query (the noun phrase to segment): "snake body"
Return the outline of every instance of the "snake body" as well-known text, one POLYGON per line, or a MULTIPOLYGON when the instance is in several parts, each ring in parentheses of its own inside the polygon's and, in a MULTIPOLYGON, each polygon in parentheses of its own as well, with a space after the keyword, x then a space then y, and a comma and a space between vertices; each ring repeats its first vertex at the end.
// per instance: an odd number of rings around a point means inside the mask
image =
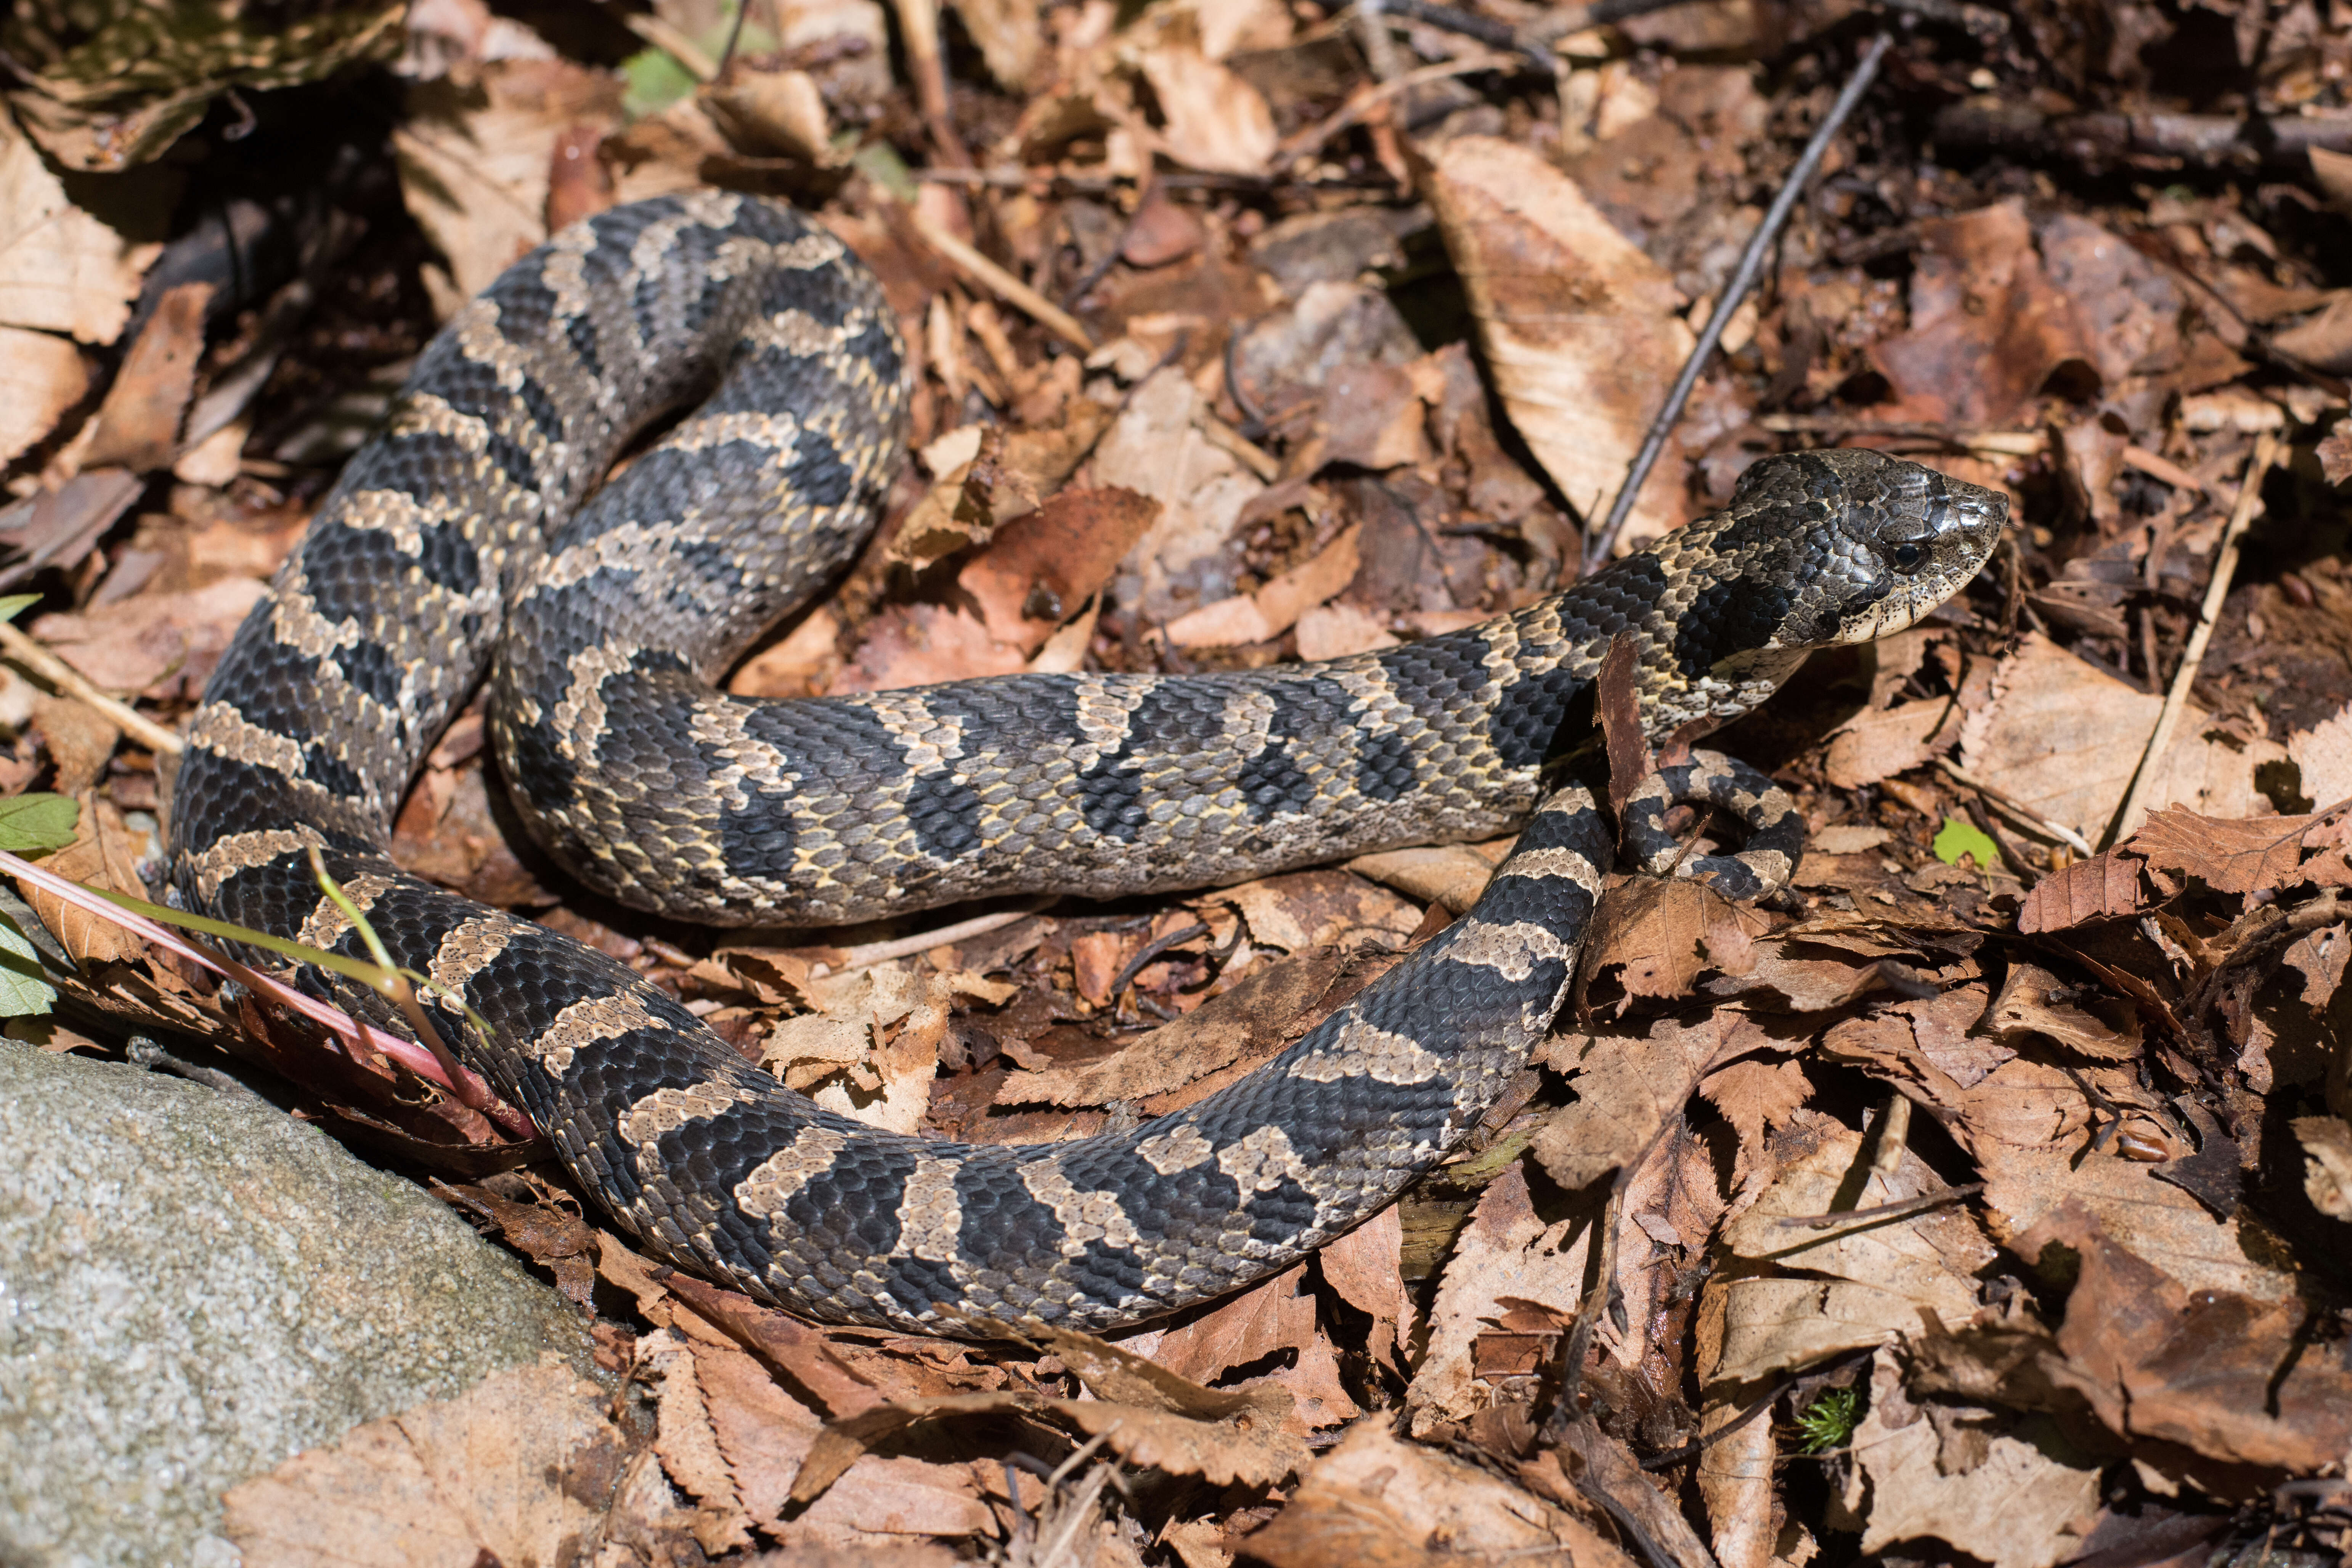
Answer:
MULTIPOLYGON (((1455 634, 1338 660, 1207 677, 1036 675, 794 703, 735 700, 708 681, 857 549, 900 457, 908 393, 898 336, 877 286, 834 237, 778 205, 706 191, 618 207, 555 236, 463 310, 424 354, 383 430, 352 459, 208 684, 173 793, 170 841, 179 897, 224 919, 350 953, 360 936, 312 878, 313 847, 398 963, 428 974, 492 1025, 470 1062, 541 1128, 585 1189, 659 1255, 757 1296, 822 1318, 938 1331, 940 1311, 1095 1328, 1156 1316, 1277 1269, 1360 1222, 1467 1135, 1550 1025, 1610 858, 1610 838, 1586 789, 1546 773, 1585 736, 1572 716, 1614 641, 1631 639, 1643 727, 1655 739, 1702 732, 1759 702, 1813 648, 1905 627, 1973 575, 2003 526, 2003 498, 1871 452, 1822 452, 1757 463, 1728 509, 1533 606, 1455 634), (1272 1062, 1219 1094, 1134 1130, 1042 1147, 970 1146, 876 1131, 783 1089, 631 969, 568 938, 403 873, 388 858, 388 821, 427 746, 492 665, 491 738, 527 822, 583 880, 633 904, 725 921, 839 922, 1016 889, 1106 896, 1214 883, 1372 849, 1525 829, 1477 905, 1272 1062), (649 421, 700 395, 687 416, 599 489, 606 468, 649 421)), ((1759 885, 1794 862, 1796 814, 1747 770, 1706 763, 1662 786, 1737 802, 1765 846, 1708 874, 1759 885)))

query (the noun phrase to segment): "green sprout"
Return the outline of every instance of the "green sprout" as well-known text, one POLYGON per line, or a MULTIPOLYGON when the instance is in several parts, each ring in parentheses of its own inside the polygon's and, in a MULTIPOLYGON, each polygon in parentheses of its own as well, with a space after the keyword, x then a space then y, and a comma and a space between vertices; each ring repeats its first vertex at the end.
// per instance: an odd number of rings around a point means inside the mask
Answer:
POLYGON ((1808 1454, 1818 1454, 1848 1446, 1861 1419, 1859 1393, 1854 1387, 1829 1389, 1796 1416, 1795 1425, 1801 1438, 1801 1447, 1808 1454))

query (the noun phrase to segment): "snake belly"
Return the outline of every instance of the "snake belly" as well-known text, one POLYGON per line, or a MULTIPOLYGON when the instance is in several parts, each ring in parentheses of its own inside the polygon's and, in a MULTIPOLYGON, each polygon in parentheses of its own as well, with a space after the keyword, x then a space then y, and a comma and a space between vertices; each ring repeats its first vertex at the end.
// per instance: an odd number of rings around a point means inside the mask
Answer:
POLYGON ((312 848, 390 951, 488 1020, 468 1062, 547 1132, 563 1163, 614 1218, 668 1261, 817 1318, 939 1331, 942 1314, 1100 1328, 1159 1316, 1281 1268, 1370 1215, 1466 1136, 1550 1026, 1611 853, 1590 794, 1545 772, 1586 737, 1574 714, 1613 642, 1632 643, 1644 728, 1656 739, 1701 733, 1760 702, 1812 648, 1906 626, 1975 574, 2005 522, 2003 497, 1871 452, 1813 453, 1756 464, 1729 508, 1539 604, 1459 633, 1349 658, 1213 677, 1039 675, 803 702, 743 701, 708 684, 778 616, 810 595, 859 548, 902 454, 908 384, 898 334, 877 286, 835 237, 772 202, 705 191, 620 206, 555 236, 463 310, 425 352, 382 431, 352 458, 207 685, 173 791, 169 839, 178 897, 222 918, 335 951, 359 952, 358 932, 312 878, 312 848), (629 968, 578 942, 402 872, 388 857, 389 819, 427 747, 492 666, 491 738, 525 820, 583 880, 633 904, 718 921, 840 922, 1013 890, 1108 896, 1225 881, 1361 851, 1524 829, 1478 904, 1271 1063, 1201 1103, 1127 1131, 1040 1147, 971 1146, 879 1131, 786 1091, 629 968), (650 422, 688 402, 691 411, 599 489, 612 461, 650 422))

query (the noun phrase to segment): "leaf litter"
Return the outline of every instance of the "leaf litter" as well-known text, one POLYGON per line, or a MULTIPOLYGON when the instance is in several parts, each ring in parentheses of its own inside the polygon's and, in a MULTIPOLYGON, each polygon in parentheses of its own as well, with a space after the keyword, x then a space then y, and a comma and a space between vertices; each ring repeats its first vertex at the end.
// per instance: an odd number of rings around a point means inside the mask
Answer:
MULTIPOLYGON (((1458 1157, 1319 1257, 1221 1302, 1102 1340, 1008 1324, 940 1342, 812 1324, 640 1258, 599 1223, 545 1153, 360 1035, 253 994, 33 885, 8 1032, 40 1046, 261 1074, 362 1152, 400 1160, 593 1318, 602 1382, 528 1367, 296 1458, 230 1494, 227 1529, 249 1562, 1178 1564, 1390 1562, 2146 1563, 2247 1547, 2319 1563, 2351 1546, 2352 1022, 2344 889, 2352 885, 2351 371, 2352 26, 2315 2, 2122 6, 1903 7, 1897 40, 1641 485, 1622 549, 1718 507, 1756 457, 1811 445, 1871 444, 2012 496, 2015 548, 1926 625, 1871 647, 1826 653, 1723 742, 1790 787, 1814 832, 1794 900, 1761 911, 1621 877, 1588 945, 1577 1004, 1458 1157)), ((171 749, 85 692, 177 725, 247 606, 436 322, 552 226, 614 202, 709 182, 806 203, 876 268, 916 359, 915 447, 876 544, 826 601, 757 648, 729 679, 744 695, 822 695, 1023 670, 1218 670, 1386 647, 1517 608, 1568 581, 1754 226, 1855 57, 1842 7, 1695 3, 1654 10, 1160 0, 1159 4, 759 0, 740 27, 721 0, 573 11, 320 4, 294 24, 232 1, 191 10, 22 5, 0 38, 16 69, 0 145, 5 577, 73 680, 21 653, 0 688, 0 792, 79 804, 49 868, 134 897, 155 887, 171 749)), ((1074 1138, 1196 1101, 1273 1055, 1468 906, 1507 845, 1433 846, 1180 897, 965 911, 833 932, 685 933, 584 897, 513 831, 473 712, 440 742, 398 817, 397 851, 418 872, 584 940, 647 973, 781 1079, 877 1126, 987 1142, 1074 1138)))

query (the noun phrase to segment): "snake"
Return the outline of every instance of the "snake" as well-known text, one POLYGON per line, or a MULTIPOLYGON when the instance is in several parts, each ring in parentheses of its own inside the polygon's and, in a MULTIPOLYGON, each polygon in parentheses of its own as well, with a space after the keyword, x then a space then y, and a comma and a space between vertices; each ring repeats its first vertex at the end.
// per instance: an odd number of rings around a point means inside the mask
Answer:
MULTIPOLYGON (((1976 574, 2007 522, 2005 496, 1872 450, 1768 456, 1746 469, 1728 505, 1527 606, 1461 630, 1343 658, 1210 674, 1037 673, 803 700, 746 700, 714 685, 769 627, 828 588, 874 530, 907 444, 913 382, 892 307, 840 237, 785 205, 704 189, 615 206, 556 233, 458 310, 422 353, 380 429, 354 454, 221 659, 189 721, 167 808, 173 898, 270 935, 363 958, 371 931, 490 1088, 530 1117, 586 1194, 663 1260, 812 1319, 939 1333, 975 1321, 1098 1330, 1155 1319, 1282 1270, 1364 1221, 1467 1140, 1555 1022, 1616 849, 1588 776, 1601 661, 1625 647, 1643 736, 1686 743, 1757 706, 1814 650, 1909 627, 1976 574), (630 966, 561 932, 404 872, 390 855, 393 815, 440 731, 486 682, 488 743, 523 823, 583 884, 631 906, 716 923, 835 926, 1016 892, 1101 899, 1217 885, 1383 849, 1519 834, 1473 906, 1255 1072, 1170 1115, 1058 1143, 971 1144, 879 1130, 793 1092, 630 966)), ((1654 868, 1676 860, 1661 810, 1671 798, 1715 798, 1750 829, 1747 849, 1680 867, 1750 897, 1792 872, 1804 826, 1788 794, 1749 766, 1703 752, 1649 781, 1624 812, 1654 868)))

